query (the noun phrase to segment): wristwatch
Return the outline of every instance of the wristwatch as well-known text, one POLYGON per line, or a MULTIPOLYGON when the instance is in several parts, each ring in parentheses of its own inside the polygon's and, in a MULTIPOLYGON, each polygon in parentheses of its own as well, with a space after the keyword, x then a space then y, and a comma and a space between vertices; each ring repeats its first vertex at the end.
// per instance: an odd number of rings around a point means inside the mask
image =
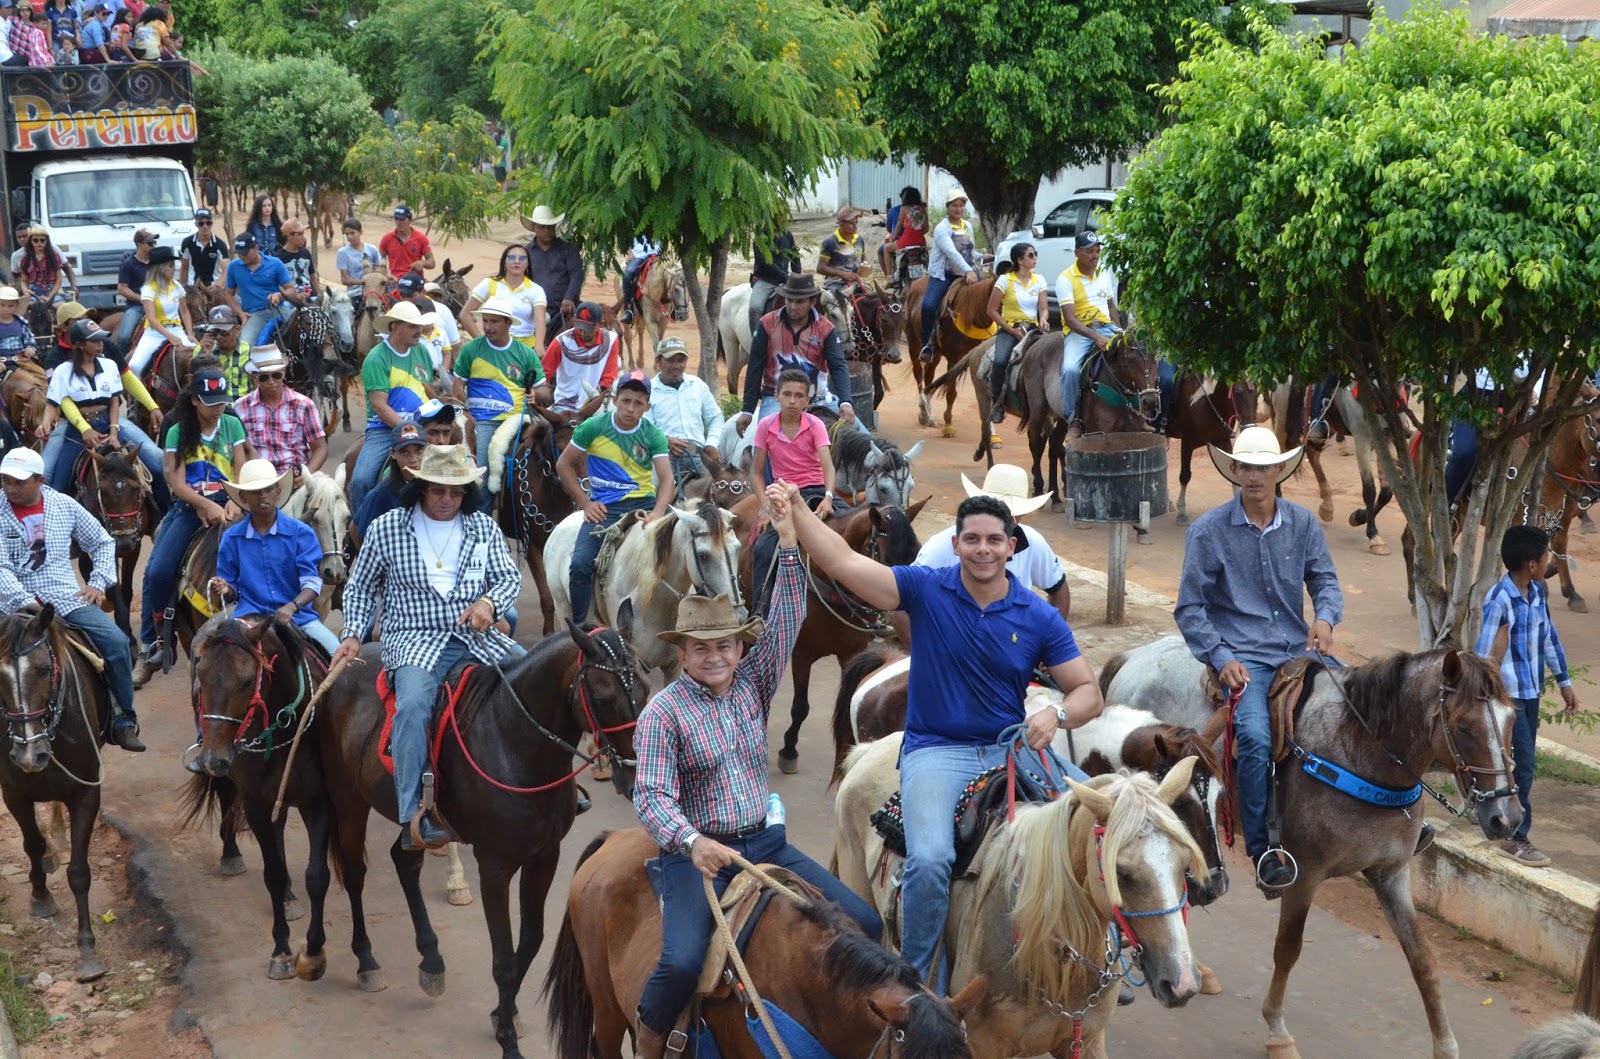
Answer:
POLYGON ((1058 720, 1058 726, 1063 728, 1067 726, 1068 716, 1066 711, 1062 705, 1056 705, 1054 711, 1058 720))
POLYGON ((680 843, 679 851, 686 857, 692 857, 692 848, 694 843, 700 836, 699 831, 691 830, 680 843))

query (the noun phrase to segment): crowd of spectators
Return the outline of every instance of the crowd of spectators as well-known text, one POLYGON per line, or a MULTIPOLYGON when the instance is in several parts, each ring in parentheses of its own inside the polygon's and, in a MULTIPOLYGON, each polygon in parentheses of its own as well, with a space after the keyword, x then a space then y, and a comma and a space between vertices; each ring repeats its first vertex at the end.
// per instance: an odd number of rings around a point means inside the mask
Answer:
POLYGON ((173 60, 182 59, 183 36, 175 31, 171 0, 0 0, 0 66, 43 66, 173 60))

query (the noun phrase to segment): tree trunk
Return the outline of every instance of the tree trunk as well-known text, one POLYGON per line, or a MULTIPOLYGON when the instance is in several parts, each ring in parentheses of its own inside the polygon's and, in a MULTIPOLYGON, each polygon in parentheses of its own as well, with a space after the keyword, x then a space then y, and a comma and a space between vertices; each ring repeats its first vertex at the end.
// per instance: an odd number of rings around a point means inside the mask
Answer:
POLYGON ((720 372, 717 356, 720 304, 724 293, 726 272, 729 256, 729 241, 725 238, 712 245, 707 285, 702 289, 697 271, 686 263, 684 275, 690 302, 694 312, 701 341, 699 374, 715 394, 721 391, 720 372))
MULTIPOLYGON (((1012 232, 1029 228, 1033 223, 1036 198, 1040 182, 1038 178, 1017 177, 1008 173, 1005 166, 998 164, 963 166, 950 169, 968 195, 970 208, 977 211, 988 249, 992 252, 1000 241, 1012 232)), ((944 203, 931 203, 936 207, 942 207, 944 203)))

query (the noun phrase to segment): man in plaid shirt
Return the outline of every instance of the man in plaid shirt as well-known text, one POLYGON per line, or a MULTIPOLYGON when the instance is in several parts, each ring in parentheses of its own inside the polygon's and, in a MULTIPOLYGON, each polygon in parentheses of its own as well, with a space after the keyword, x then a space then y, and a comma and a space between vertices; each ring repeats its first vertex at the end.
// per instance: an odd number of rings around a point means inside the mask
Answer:
POLYGON ((244 425, 249 439, 263 458, 269 460, 280 473, 292 470, 297 484, 302 474, 318 471, 328 459, 328 447, 320 413, 310 398, 288 387, 285 382, 286 361, 277 346, 267 345, 251 349, 246 369, 256 384, 254 390, 235 401, 234 410, 244 425))
MULTIPOLYGON (((793 871, 838 904, 876 940, 883 927, 875 911, 819 865, 788 844, 784 825, 766 823, 769 796, 766 733, 772 700, 804 619, 806 591, 789 500, 768 498, 780 543, 777 574, 766 629, 758 618, 741 624, 728 597, 686 597, 680 604, 676 629, 658 636, 677 645, 683 670, 641 713, 634 741, 638 762, 634 801, 642 825, 662 850, 651 871, 659 877, 664 941, 660 963, 643 990, 637 1014, 636 1055, 650 1059, 664 1057, 674 1022, 693 994, 714 924, 699 876, 710 878, 719 894, 738 872, 730 867, 735 852, 753 863, 772 863, 793 871)), ((683 1051, 682 1034, 672 1033, 673 1055, 683 1051)))

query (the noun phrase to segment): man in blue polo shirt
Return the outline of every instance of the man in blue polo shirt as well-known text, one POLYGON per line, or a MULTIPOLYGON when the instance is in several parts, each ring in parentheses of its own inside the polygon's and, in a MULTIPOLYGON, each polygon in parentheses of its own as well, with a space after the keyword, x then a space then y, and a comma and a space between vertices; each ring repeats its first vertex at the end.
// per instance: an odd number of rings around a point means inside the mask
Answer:
POLYGON ((248 232, 239 234, 234 243, 235 257, 227 267, 224 295, 235 312, 246 319, 240 335, 241 342, 248 346, 255 344, 269 321, 277 317, 286 318, 292 307, 305 304, 305 297, 294 285, 283 261, 262 255, 255 236, 248 232))
MULTIPOLYGON (((901 799, 907 844, 902 893, 902 955, 937 989, 945 976, 932 974, 934 951, 944 928, 949 902, 949 874, 954 861, 954 813, 963 788, 976 774, 1005 763, 1006 747, 996 744, 1003 730, 1026 721, 1026 743, 1034 751, 1049 746, 1058 727, 1077 727, 1099 715, 1104 704, 1092 670, 1079 651, 1069 627, 1055 607, 1018 582, 1005 566, 1015 546, 1011 510, 1001 501, 985 494, 968 498, 957 509, 955 549, 960 565, 941 569, 913 566, 887 567, 857 552, 799 501, 796 488, 781 481, 768 489, 789 497, 799 541, 813 564, 872 606, 886 611, 905 610, 911 622, 912 639, 905 739, 901 762, 901 799), (1023 699, 1035 667, 1042 665, 1066 695, 1060 707, 1024 717, 1023 699)), ((1087 778, 1072 768, 1073 779, 1087 778)))

